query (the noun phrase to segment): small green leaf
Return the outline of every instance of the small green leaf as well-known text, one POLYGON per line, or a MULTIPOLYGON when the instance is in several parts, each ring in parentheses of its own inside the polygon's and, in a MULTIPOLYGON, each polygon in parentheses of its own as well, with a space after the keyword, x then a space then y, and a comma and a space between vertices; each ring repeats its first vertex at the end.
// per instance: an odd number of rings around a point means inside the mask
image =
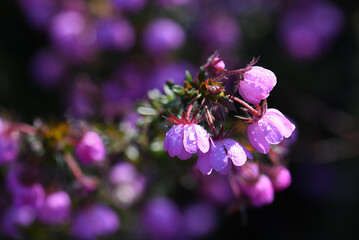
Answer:
POLYGON ((186 72, 186 81, 191 82, 193 82, 193 78, 191 74, 187 69, 186 72))
POLYGON ((138 108, 137 111, 139 114, 144 115, 150 115, 154 116, 158 114, 158 112, 154 109, 150 107, 146 107, 142 106, 138 108))

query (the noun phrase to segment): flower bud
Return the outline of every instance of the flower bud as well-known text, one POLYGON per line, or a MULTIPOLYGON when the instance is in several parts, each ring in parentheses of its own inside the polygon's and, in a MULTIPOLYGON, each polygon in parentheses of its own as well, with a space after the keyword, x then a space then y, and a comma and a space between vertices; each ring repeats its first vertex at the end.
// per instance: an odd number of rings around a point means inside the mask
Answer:
POLYGON ((269 70, 262 67, 257 66, 253 66, 250 70, 245 72, 243 75, 243 80, 240 80, 239 87, 239 93, 244 99, 246 101, 253 104, 259 104, 262 100, 267 98, 270 92, 276 84, 276 77, 273 72, 269 70))
POLYGON ((96 132, 88 131, 90 132, 85 133, 85 134, 77 145, 75 151, 76 155, 80 162, 84 164, 88 164, 96 162, 100 162, 104 160, 106 154, 106 150, 101 138, 100 137, 96 132))

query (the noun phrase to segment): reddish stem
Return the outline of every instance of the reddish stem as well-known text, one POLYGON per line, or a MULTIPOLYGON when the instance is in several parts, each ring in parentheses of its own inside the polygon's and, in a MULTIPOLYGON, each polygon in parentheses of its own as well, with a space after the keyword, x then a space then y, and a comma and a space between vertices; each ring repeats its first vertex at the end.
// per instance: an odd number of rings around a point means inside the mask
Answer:
POLYGON ((216 136, 216 133, 214 125, 212 120, 211 113, 209 111, 207 106, 204 108, 206 108, 206 112, 205 114, 207 122, 211 129, 213 137, 214 136, 216 136))
POLYGON ((242 100, 236 97, 229 95, 226 96, 230 98, 241 104, 250 111, 254 114, 259 115, 258 111, 252 108, 249 104, 242 100))
POLYGON ((239 70, 230 70, 232 71, 228 71, 219 76, 211 81, 212 82, 216 82, 223 78, 224 78, 229 75, 234 74, 238 74, 239 72, 239 70))

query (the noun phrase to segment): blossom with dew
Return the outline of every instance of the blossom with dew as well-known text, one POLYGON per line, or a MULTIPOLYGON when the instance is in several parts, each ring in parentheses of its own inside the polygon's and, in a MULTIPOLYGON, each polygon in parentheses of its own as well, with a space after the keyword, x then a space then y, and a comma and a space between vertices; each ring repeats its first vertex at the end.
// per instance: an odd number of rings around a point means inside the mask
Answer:
POLYGON ((226 138, 227 139, 222 139, 214 141, 211 145, 210 150, 206 153, 199 153, 198 156, 197 167, 203 174, 208 175, 212 172, 212 168, 213 169, 224 175, 228 174, 232 168, 232 163, 235 167, 239 167, 246 163, 247 158, 252 159, 252 155, 249 151, 236 141, 232 139, 226 138))
POLYGON ((277 144, 281 142, 285 136, 285 138, 290 137, 292 133, 295 129, 295 125, 288 120, 281 112, 276 109, 271 108, 266 110, 262 117, 258 120, 249 125, 247 130, 248 136, 249 141, 253 148, 258 151, 264 154, 268 153, 270 149, 270 144, 277 144))
POLYGON ((204 128, 197 124, 202 118, 196 120, 197 113, 197 109, 190 120, 189 118, 189 114, 183 114, 181 120, 175 117, 171 114, 172 119, 166 118, 177 125, 173 126, 166 134, 164 142, 164 150, 168 152, 171 157, 177 156, 179 159, 185 160, 191 157, 195 153, 207 153, 210 147, 209 136, 207 132, 204 128))
POLYGON ((243 74, 243 79, 240 80, 239 87, 239 93, 243 98, 245 100, 250 103, 255 104, 259 104, 262 100, 267 98, 270 92, 276 84, 277 80, 275 74, 271 71, 262 67, 258 66, 253 66, 243 74))
POLYGON ((77 145, 75 151, 76 155, 80 162, 84 164, 88 164, 96 162, 100 162, 104 160, 106 155, 106 150, 101 138, 97 133, 92 131, 87 131, 84 135, 80 141, 77 145))

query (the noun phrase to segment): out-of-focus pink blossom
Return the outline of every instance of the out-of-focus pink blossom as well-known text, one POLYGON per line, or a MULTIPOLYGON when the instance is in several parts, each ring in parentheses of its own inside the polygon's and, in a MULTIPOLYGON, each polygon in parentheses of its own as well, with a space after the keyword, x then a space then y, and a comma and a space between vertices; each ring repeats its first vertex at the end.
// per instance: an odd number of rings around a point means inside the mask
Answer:
POLYGON ((163 198, 154 198, 147 202, 141 214, 141 224, 143 232, 147 239, 162 240, 166 240, 179 239, 182 229, 183 231, 182 224, 183 222, 181 213, 178 208, 176 204, 169 199, 163 198))
POLYGON ((115 233, 120 227, 120 220, 118 217, 117 213, 110 208, 104 205, 100 204, 95 204, 88 207, 86 207, 78 211, 73 218, 70 229, 70 234, 74 237, 82 239, 95 239, 98 237, 104 236, 115 233))
POLYGON ((63 223, 69 220, 70 216, 71 208, 71 200, 69 196, 66 192, 62 191, 57 191, 46 196, 45 199, 43 206, 39 209, 38 216, 40 220, 44 223, 51 224, 56 224, 63 223))
POLYGON ((75 152, 77 157, 81 163, 86 164, 88 164, 96 162, 100 162, 104 160, 106 155, 106 150, 101 138, 96 132, 90 131, 86 132, 78 144, 77 144, 75 152))
POLYGON ((142 42, 145 49, 148 53, 157 55, 158 54, 165 53, 169 51, 175 50, 181 47, 184 43, 186 37, 185 32, 181 26, 173 20, 164 18, 160 18, 153 21, 149 23, 149 24, 145 29, 142 38, 142 42))
POLYGON ((271 182, 268 176, 267 176, 263 174, 259 176, 259 178, 254 183, 252 182, 248 182, 240 184, 240 186, 243 192, 248 198, 249 199, 251 204, 255 207, 259 207, 270 204, 274 201, 274 190, 271 182))

